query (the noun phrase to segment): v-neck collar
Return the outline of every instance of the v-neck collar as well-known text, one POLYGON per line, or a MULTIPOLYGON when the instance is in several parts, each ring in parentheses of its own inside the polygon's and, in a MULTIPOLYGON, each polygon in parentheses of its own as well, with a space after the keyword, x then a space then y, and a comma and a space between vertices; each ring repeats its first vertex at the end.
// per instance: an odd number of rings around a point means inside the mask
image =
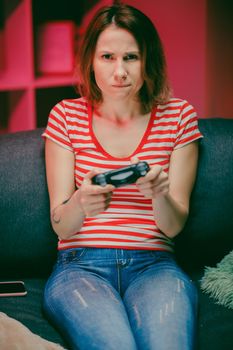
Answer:
POLYGON ((150 132, 153 124, 155 112, 156 114, 156 107, 152 109, 150 116, 150 118, 144 133, 139 143, 136 148, 129 156, 125 157, 117 157, 112 155, 106 151, 97 138, 93 129, 93 108, 90 104, 88 107, 88 119, 90 134, 92 138, 92 140, 96 147, 99 152, 100 152, 108 158, 110 159, 119 160, 128 160, 135 155, 139 153, 142 148, 142 147, 147 139, 148 135, 150 132))

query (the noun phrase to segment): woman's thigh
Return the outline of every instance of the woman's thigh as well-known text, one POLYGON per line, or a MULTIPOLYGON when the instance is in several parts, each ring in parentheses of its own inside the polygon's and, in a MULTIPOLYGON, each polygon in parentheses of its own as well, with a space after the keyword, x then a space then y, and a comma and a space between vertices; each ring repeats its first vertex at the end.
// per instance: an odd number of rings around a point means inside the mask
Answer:
POLYGON ((82 268, 82 264, 71 263, 63 267, 59 266, 52 274, 47 283, 44 296, 44 307, 47 314, 51 320, 58 328, 70 344, 72 349, 89 349, 109 349, 136 350, 136 344, 131 330, 126 312, 120 296, 116 289, 104 278, 96 273, 96 265, 93 272, 90 267, 86 268, 82 268))
POLYGON ((165 253, 163 258, 145 269, 143 273, 142 272, 138 275, 127 289, 123 298, 133 332, 139 349, 147 350, 189 350, 195 348, 196 325, 197 303, 197 295, 196 288, 185 273, 177 266, 176 262, 165 253))

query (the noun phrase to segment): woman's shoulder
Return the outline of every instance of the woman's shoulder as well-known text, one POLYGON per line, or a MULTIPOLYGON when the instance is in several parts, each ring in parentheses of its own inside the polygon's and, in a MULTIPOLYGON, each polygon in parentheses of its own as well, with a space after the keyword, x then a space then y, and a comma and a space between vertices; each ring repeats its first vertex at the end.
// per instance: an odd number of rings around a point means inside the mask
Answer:
POLYGON ((158 104, 157 108, 160 109, 181 109, 185 107, 185 106, 189 106, 190 104, 187 100, 179 98, 173 97, 172 97, 166 101, 162 103, 158 104))
POLYGON ((59 102, 58 104, 59 104, 65 109, 71 110, 73 109, 77 111, 87 111, 90 105, 89 104, 86 98, 82 97, 78 97, 80 98, 66 99, 64 99, 59 102))
POLYGON ((196 113, 195 109, 187 100, 173 97, 168 100, 156 106, 154 115, 156 116, 154 117, 165 118, 169 118, 169 119, 173 118, 173 120, 177 120, 177 122, 181 122, 180 121, 188 116, 192 116, 196 115, 196 113))
POLYGON ((64 99, 59 101, 52 109, 50 113, 51 117, 53 115, 59 119, 65 120, 67 122, 82 119, 87 119, 88 117, 88 113, 90 106, 88 102, 85 98, 81 97, 82 98, 64 99))

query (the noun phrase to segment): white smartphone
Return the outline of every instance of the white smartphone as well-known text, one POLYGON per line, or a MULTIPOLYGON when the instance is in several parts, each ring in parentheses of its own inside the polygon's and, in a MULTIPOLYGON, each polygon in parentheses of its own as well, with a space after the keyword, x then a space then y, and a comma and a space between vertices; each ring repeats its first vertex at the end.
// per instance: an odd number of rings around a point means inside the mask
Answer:
POLYGON ((0 282, 0 297, 19 296, 25 296, 27 293, 24 282, 22 281, 6 281, 8 282, 3 281, 5 282, 0 282))

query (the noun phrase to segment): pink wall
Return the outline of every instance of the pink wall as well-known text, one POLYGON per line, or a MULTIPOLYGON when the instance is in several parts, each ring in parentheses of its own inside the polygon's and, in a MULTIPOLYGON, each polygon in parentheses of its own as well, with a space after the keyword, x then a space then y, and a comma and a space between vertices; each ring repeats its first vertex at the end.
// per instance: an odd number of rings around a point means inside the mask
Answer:
POLYGON ((149 16, 154 23, 159 32, 164 45, 167 59, 169 77, 172 84, 175 96, 186 99, 195 106, 200 118, 206 117, 206 107, 205 103, 206 99, 206 0, 155 0, 151 1, 133 0, 129 0, 124 2, 136 7, 149 16))
POLYGON ((233 103, 232 99, 233 85, 233 22, 232 18, 233 12, 233 2, 229 1, 209 0, 207 10, 208 15, 207 24, 207 63, 208 61, 207 68, 207 116, 211 117, 215 116, 227 118, 233 118, 233 103))

